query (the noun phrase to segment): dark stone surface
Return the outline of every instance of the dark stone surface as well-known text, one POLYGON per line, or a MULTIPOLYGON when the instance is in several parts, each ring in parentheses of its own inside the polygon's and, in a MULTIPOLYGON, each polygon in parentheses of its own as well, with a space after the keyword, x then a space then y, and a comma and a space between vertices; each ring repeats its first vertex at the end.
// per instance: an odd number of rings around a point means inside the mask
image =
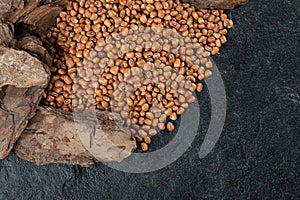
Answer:
POLYGON ((280 0, 264 1, 252 0, 246 5, 235 9, 229 12, 236 25, 229 33, 228 38, 229 42, 222 50, 220 55, 214 58, 221 73, 226 87, 228 109, 225 126, 220 139, 211 153, 203 159, 199 159, 198 152, 208 125, 209 115, 207 92, 200 95, 201 113, 200 132, 187 152, 178 160, 164 169, 155 172, 143 174, 130 174, 113 170, 100 163, 93 167, 86 169, 75 166, 53 165, 38 167, 34 164, 19 160, 14 154, 0 162, 0 199, 300 199, 300 94, 299 69, 300 5, 299 1, 280 0))

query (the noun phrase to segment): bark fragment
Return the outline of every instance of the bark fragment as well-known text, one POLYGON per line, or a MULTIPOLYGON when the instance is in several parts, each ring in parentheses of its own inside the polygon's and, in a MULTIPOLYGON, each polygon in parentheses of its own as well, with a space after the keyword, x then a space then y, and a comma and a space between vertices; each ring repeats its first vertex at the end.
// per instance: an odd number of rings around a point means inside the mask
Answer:
POLYGON ((0 45, 0 88, 6 85, 11 85, 20 88, 29 88, 35 86, 46 87, 48 83, 49 77, 49 73, 45 69, 44 65, 36 58, 32 57, 28 52, 11 49, 0 45))
POLYGON ((21 17, 27 14, 33 10, 35 8, 36 8, 41 0, 19 0, 19 5, 17 6, 14 4, 15 0, 2 0, 2 3, 1 0, 0 1, 0 6, 4 4, 4 5, 6 9, 3 11, 2 16, 0 14, 0 17, 4 19, 4 21, 6 21, 16 24, 21 17), (8 6, 9 4, 10 6, 10 7, 8 6), (4 3, 7 2, 9 3, 4 3))
POLYGON ((103 161, 107 162, 112 161, 116 161, 120 162, 134 151, 136 147, 136 143, 132 141, 126 130, 116 125, 117 121, 113 113, 103 112, 97 111, 97 124, 85 113, 76 116, 77 125, 74 122, 74 115, 63 111, 59 111, 53 108, 39 107, 35 116, 30 121, 27 127, 15 146, 16 154, 21 158, 30 162, 34 162, 38 165, 43 165, 53 163, 74 164, 86 167, 92 165, 96 162, 103 161), (86 150, 86 147, 92 149, 92 154, 86 150), (88 146, 82 145, 87 142, 88 146), (79 119, 83 121, 78 122, 79 119))
POLYGON ((29 53, 33 56, 34 56, 44 63, 45 65, 50 66, 52 62, 53 55, 50 55, 44 45, 39 38, 36 37, 28 34, 25 34, 25 35, 19 38, 15 41, 15 47, 19 49, 23 50, 29 53))
POLYGON ((3 16, 10 12, 12 12, 16 10, 20 10, 24 8, 24 1, 22 0, 0 0, 0 19, 4 17, 3 16))
POLYGON ((36 8, 22 19, 22 23, 23 21, 29 27, 30 31, 32 31, 41 36, 55 23, 56 18, 61 11, 62 11, 63 7, 58 6, 55 4, 48 4, 36 8))
POLYGON ((43 91, 41 87, 37 86, 29 88, 17 88, 13 86, 8 86, 1 90, 4 94, 1 100, 0 115, 0 159, 4 159, 10 152, 12 150, 13 146, 27 125, 28 121, 34 114, 37 106, 40 100, 40 97, 43 91))
POLYGON ((21 134, 27 125, 29 119, 35 114, 35 110, 39 102, 44 89, 48 83, 49 79, 49 74, 45 69, 43 65, 40 61, 24 51, 20 51, 0 46, 0 159, 5 158, 9 153, 13 147, 14 144, 21 134))
POLYGON ((12 24, 5 24, 0 22, 0 45, 11 46, 13 45, 13 34, 14 36, 13 32, 14 32, 13 28, 14 28, 12 24))
POLYGON ((54 2, 51 0, 0 0, 0 20, 2 19, 3 21, 12 23, 14 24, 23 23, 28 26, 29 29, 35 33, 41 36, 48 29, 52 26, 55 21, 55 19, 59 13, 65 6, 68 0, 59 0, 54 2))
POLYGON ((195 6, 198 8, 207 8, 211 7, 223 9, 232 9, 237 6, 240 5, 246 4, 249 0, 182 0, 182 2, 190 3, 190 4, 195 6))

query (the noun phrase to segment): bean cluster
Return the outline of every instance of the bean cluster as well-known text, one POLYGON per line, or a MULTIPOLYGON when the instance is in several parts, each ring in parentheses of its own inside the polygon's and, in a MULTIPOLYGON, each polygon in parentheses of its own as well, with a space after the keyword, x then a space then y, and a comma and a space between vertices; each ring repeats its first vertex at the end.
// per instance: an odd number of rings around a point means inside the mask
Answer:
POLYGON ((77 111, 94 108, 119 112, 135 138, 140 142, 143 151, 147 151, 151 141, 150 137, 156 134, 160 130, 166 130, 172 131, 176 128, 172 122, 187 109, 189 104, 195 100, 194 91, 201 92, 203 87, 200 81, 212 74, 211 69, 213 65, 209 58, 210 55, 218 54, 221 46, 226 43, 227 28, 231 28, 234 24, 221 9, 197 9, 189 4, 171 0, 120 0, 116 1, 100 0, 72 0, 67 6, 65 11, 61 12, 54 27, 45 36, 57 49, 53 65, 50 69, 52 76, 48 87, 44 94, 44 103, 68 111, 77 111), (169 117, 169 122, 165 123, 169 117))

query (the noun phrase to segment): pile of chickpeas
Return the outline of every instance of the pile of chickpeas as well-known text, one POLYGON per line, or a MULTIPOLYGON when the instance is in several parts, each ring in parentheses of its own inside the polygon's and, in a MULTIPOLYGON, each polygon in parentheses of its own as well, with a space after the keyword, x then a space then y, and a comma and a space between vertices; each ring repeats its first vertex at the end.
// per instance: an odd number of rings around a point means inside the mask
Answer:
POLYGON ((133 135, 141 145, 142 151, 147 151, 151 141, 150 137, 155 135, 161 130, 173 131, 175 127, 173 122, 186 110, 191 102, 195 101, 195 92, 201 92, 203 87, 201 81, 212 75, 211 69, 213 64, 209 56, 218 54, 221 46, 226 43, 227 28, 231 28, 234 24, 221 9, 197 9, 189 4, 171 0, 120 0, 116 1, 100 0, 73 0, 67 5, 66 10, 60 13, 55 25, 49 31, 45 37, 57 50, 53 64, 50 68, 51 74, 51 80, 43 96, 45 104, 68 111, 78 111, 89 109, 109 110, 114 112, 118 112, 133 135))

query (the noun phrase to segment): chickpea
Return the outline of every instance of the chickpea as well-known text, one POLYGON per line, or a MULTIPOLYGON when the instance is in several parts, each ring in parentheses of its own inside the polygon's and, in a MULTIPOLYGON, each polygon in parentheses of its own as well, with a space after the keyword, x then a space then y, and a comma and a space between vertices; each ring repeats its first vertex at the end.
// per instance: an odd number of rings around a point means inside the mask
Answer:
POLYGON ((170 122, 167 123, 167 128, 169 131, 173 131, 175 128, 174 124, 170 122))

